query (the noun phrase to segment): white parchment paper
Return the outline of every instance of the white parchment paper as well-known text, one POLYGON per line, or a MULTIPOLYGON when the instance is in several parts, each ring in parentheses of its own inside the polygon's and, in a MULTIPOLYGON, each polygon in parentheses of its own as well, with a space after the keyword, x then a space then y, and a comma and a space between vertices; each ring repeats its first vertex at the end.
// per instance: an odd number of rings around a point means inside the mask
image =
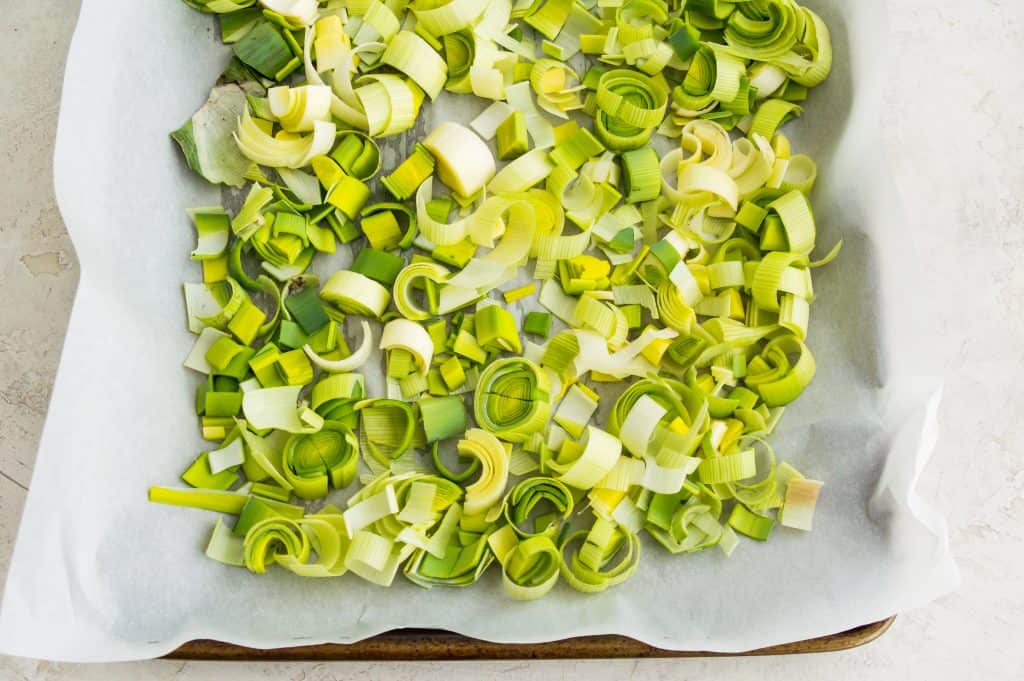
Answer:
MULTIPOLYGON (((219 192, 191 174, 167 135, 199 108, 228 57, 211 20, 172 0, 85 0, 68 61, 55 163, 57 197, 81 263, 81 280, 0 613, 0 649, 3 653, 64 660, 95 661, 155 657, 197 637, 261 647, 354 641, 397 627, 437 627, 500 642, 536 642, 586 634, 622 633, 665 648, 736 651, 833 633, 924 604, 958 584, 942 517, 913 491, 936 439, 940 380, 928 376, 927 317, 917 310, 914 237, 921 227, 905 220, 894 197, 877 133, 887 28, 881 0, 806 0, 831 26, 837 59, 833 76, 810 96, 805 118, 786 127, 799 150, 816 158, 821 172, 813 198, 823 247, 845 238, 841 258, 814 275, 817 295, 809 343, 818 361, 818 376, 808 391, 786 414, 774 442, 777 452, 810 476, 826 481, 811 535, 780 528, 766 545, 744 542, 730 560, 716 550, 676 558, 648 541, 636 577, 607 593, 587 597, 561 585, 543 600, 522 604, 504 598, 496 569, 473 588, 423 591, 399 577, 392 589, 379 589, 350 576, 334 580, 303 580, 279 570, 261 578, 201 556, 214 516, 205 512, 148 504, 145 491, 152 484, 171 484, 203 444, 195 433, 192 405, 196 377, 180 367, 192 341, 185 329, 180 284, 198 276, 186 255, 195 243, 184 209, 219 202, 219 192)), ((479 107, 469 111, 435 110, 431 117, 470 117, 479 107)), ((397 150, 384 156, 389 167, 401 156, 397 150)))

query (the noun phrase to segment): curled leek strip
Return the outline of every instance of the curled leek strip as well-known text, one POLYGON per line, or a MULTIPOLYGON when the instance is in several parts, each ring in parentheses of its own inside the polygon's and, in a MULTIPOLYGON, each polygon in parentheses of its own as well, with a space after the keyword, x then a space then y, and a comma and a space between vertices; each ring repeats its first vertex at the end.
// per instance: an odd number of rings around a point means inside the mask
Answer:
POLYGON ((361 434, 366 443, 366 452, 382 465, 388 466, 390 462, 405 453, 411 447, 416 425, 416 420, 412 405, 396 400, 377 398, 356 405, 361 417, 361 434))
POLYGON ((312 363, 324 371, 340 374, 350 372, 361 367, 368 361, 373 349, 373 337, 370 325, 367 321, 361 320, 362 339, 359 347, 347 357, 340 360, 332 360, 326 359, 317 354, 309 344, 303 345, 303 350, 312 363))
POLYGON ((442 265, 431 262, 420 262, 410 264, 403 268, 396 277, 393 289, 395 306, 401 315, 407 319, 414 321, 423 321, 431 318, 433 314, 431 310, 420 307, 413 301, 413 289, 416 284, 422 282, 429 292, 431 286, 445 283, 450 275, 450 271, 442 265))
POLYGON ((572 512, 574 504, 572 493, 566 485, 557 479, 536 476, 525 479, 515 486, 506 497, 504 503, 504 515, 506 520, 520 538, 543 535, 552 536, 557 533, 563 524, 567 522, 572 512), (532 513, 540 504, 551 509, 549 513, 534 518, 535 528, 529 529, 525 525, 532 513))
POLYGON ((624 582, 632 576, 639 564, 641 546, 638 534, 625 531, 620 525, 598 516, 589 531, 581 530, 566 537, 561 546, 563 558, 561 573, 567 583, 575 589, 584 593, 597 593, 624 582), (567 561, 564 557, 566 548, 578 540, 580 545, 567 561))
POLYGON ((334 123, 320 120, 314 121, 312 134, 295 139, 281 139, 270 136, 256 124, 247 109, 240 120, 235 137, 239 150, 248 158, 258 164, 271 167, 300 168, 310 164, 314 157, 327 154, 334 144, 336 128, 334 123))
POLYGON ((474 397, 474 412, 477 423, 486 430, 505 440, 516 443, 526 442, 532 434, 541 430, 546 424, 551 412, 551 401, 550 380, 547 373, 531 361, 521 358, 503 358, 490 363, 481 374, 474 397))
POLYGON ((286 444, 282 457, 282 469, 285 477, 292 485, 297 496, 304 499, 318 499, 327 495, 329 484, 338 490, 347 486, 355 479, 358 462, 358 440, 351 430, 336 423, 325 422, 324 427, 316 433, 292 435, 286 444))
POLYGON ((311 546, 309 539, 296 521, 282 517, 270 517, 254 524, 246 533, 244 543, 244 563, 249 570, 258 574, 265 573, 266 567, 275 563, 278 557, 289 556, 303 564, 310 556, 311 546))
POLYGON ((418 371, 425 375, 430 367, 433 356, 434 346, 432 339, 422 325, 406 319, 395 319, 385 324, 380 341, 380 349, 387 351, 401 350, 411 353, 418 371))
POLYGON ((757 391, 768 407, 784 406, 798 397, 814 377, 816 366, 813 356, 805 344, 793 335, 784 335, 769 341, 760 354, 748 363, 747 385, 757 391), (790 363, 790 354, 798 357, 795 363, 790 363))
POLYGON ((492 550, 503 569, 503 583, 506 594, 517 600, 533 600, 541 597, 550 591, 558 580, 560 574, 561 556, 559 549, 548 535, 538 535, 520 541, 511 526, 506 526, 491 535, 488 541, 492 550))
POLYGON ((509 470, 509 454, 504 445, 492 434, 480 429, 471 429, 466 432, 466 437, 458 442, 457 449, 460 455, 464 457, 472 456, 480 461, 480 476, 473 484, 466 488, 466 496, 464 508, 466 515, 473 516, 483 513, 495 505, 501 498, 508 480, 509 470))
POLYGON ((361 274, 348 270, 339 270, 330 276, 324 284, 320 294, 322 299, 344 313, 371 317, 379 319, 386 309, 391 297, 387 289, 377 282, 361 274))
POLYGON ((577 489, 590 489, 603 479, 612 469, 617 462, 621 453, 622 444, 618 439, 604 431, 589 425, 585 432, 583 441, 577 445, 568 440, 563 445, 563 450, 572 443, 575 457, 567 461, 550 462, 549 466, 560 473, 558 480, 577 489))
POLYGON ((644 74, 625 69, 613 69, 603 74, 598 83, 596 101, 599 112, 595 119, 595 131, 599 139, 610 149, 621 151, 640 148, 645 145, 653 132, 662 121, 667 105, 667 94, 661 87, 644 74))

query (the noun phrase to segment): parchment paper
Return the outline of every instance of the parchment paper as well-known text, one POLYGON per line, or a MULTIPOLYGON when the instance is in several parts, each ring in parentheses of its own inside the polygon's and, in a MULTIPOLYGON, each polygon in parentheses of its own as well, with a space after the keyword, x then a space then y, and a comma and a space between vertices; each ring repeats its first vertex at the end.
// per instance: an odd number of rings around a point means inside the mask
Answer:
MULTIPOLYGON (((195 433, 192 405, 196 376, 180 367, 192 341, 185 328, 180 283, 199 276, 185 256, 195 243, 184 209, 219 202, 219 192, 191 174, 167 135, 199 108, 228 57, 211 20, 172 0, 85 0, 67 66, 55 164, 57 197, 81 263, 81 279, 0 615, 0 651, 23 656, 86 661, 134 659, 161 655, 190 639, 211 638, 257 647, 355 641, 395 627, 438 627, 493 641, 534 642, 588 634, 622 633, 664 648, 737 651, 836 632, 918 606, 957 586, 942 516, 917 496, 913 488, 937 438, 936 412, 942 382, 927 373, 927 316, 915 314, 919 301, 913 240, 919 226, 905 220, 894 196, 877 132, 887 27, 881 0, 806 0, 831 26, 837 59, 833 76, 810 96, 805 119, 786 127, 799 149, 817 159, 821 173, 813 198, 822 247, 846 239, 839 261, 815 273, 816 303, 809 342, 818 361, 818 378, 788 412, 774 441, 777 452, 811 477, 826 480, 812 534, 779 528, 766 545, 745 541, 730 560, 716 550, 676 558, 648 541, 636 577, 603 595, 583 596, 560 584, 547 598, 526 604, 504 598, 496 569, 472 589, 422 590, 399 577, 392 589, 379 589, 351 576, 333 580, 301 580, 278 569, 262 578, 202 557, 213 514, 147 503, 146 490, 152 484, 171 484, 204 444, 195 433)), ((467 120, 480 108, 432 114, 467 120)), ((389 167, 399 156, 396 150, 385 155, 389 167)))

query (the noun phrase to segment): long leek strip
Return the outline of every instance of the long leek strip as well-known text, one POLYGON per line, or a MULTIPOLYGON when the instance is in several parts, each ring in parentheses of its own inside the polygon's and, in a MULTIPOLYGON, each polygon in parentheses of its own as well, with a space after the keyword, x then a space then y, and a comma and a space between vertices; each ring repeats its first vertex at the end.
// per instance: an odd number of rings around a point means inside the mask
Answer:
POLYGON ((585 432, 585 439, 581 444, 582 450, 576 459, 566 465, 550 464, 552 468, 560 472, 558 479, 566 484, 579 489, 590 489, 603 479, 614 467, 621 453, 622 444, 618 439, 604 431, 589 425, 585 432))
POLYGON ((641 544, 638 535, 624 530, 623 526, 598 516, 589 531, 579 531, 567 537, 562 544, 563 560, 560 573, 573 588, 584 593, 598 593, 623 582, 633 575, 639 563, 641 544), (575 541, 582 541, 579 547, 567 562, 564 558, 565 548, 575 541), (613 563, 616 556, 621 554, 619 560, 613 563))
POLYGON ((460 455, 466 457, 472 456, 480 461, 480 476, 473 484, 467 487, 464 508, 466 515, 475 516, 488 510, 500 501, 507 485, 509 470, 509 454, 504 445, 492 434, 478 428, 467 430, 465 438, 459 441, 457 448, 460 455))
POLYGON ((400 348, 412 354, 419 372, 425 375, 430 368, 434 350, 434 344, 425 328, 416 322, 405 319, 394 319, 385 324, 379 345, 380 349, 390 352, 400 348))
POLYGON ((304 74, 308 82, 313 85, 325 85, 320 73, 324 71, 332 71, 331 114, 338 119, 361 130, 368 130, 368 122, 365 114, 352 89, 351 79, 356 67, 355 56, 351 51, 347 36, 342 32, 340 16, 327 16, 306 29, 303 54, 304 74), (314 50, 318 57, 317 68, 312 61, 314 50))
POLYGON ((661 421, 668 413, 663 406, 647 395, 641 395, 628 412, 621 426, 620 435, 622 442, 626 449, 636 456, 642 457, 646 455, 655 431, 661 421))
POLYGON ((327 154, 333 145, 336 131, 334 122, 314 121, 311 135, 289 140, 271 137, 260 128, 246 109, 239 121, 238 129, 234 136, 236 143, 244 156, 259 164, 274 167, 299 168, 309 165, 313 157, 327 154))
POLYGON ((339 489, 348 486, 355 479, 358 463, 358 440, 351 431, 335 423, 326 422, 320 432, 309 434, 297 434, 290 437, 283 452, 282 467, 285 478, 291 483, 297 496, 304 499, 318 499, 327 495, 329 485, 339 489))
POLYGON ((151 502, 170 505, 195 508, 224 513, 238 514, 248 499, 247 495, 227 491, 200 489, 180 489, 155 486, 149 488, 148 498, 151 502))
POLYGON ((435 127, 421 143, 433 155, 437 162, 436 171, 439 179, 462 197, 471 197, 486 185, 495 174, 494 158, 484 142, 469 129, 459 124, 448 121, 444 121, 435 127))
POLYGON ((390 41, 381 58, 381 62, 394 68, 410 77, 432 99, 436 98, 443 88, 448 75, 447 65, 438 53, 425 41, 421 37, 410 31, 400 31, 390 41))
POLYGON ((525 442, 532 434, 542 429, 547 422, 551 411, 550 380, 547 373, 534 363, 520 358, 505 358, 494 361, 486 367, 480 377, 474 397, 474 413, 478 425, 505 440, 517 443, 525 442))
POLYGON ((457 32, 465 29, 477 21, 488 5, 477 0, 451 0, 447 2, 426 2, 419 0, 412 9, 418 23, 428 32, 432 35, 438 37, 457 32))
POLYGON ((486 186, 496 194, 516 194, 540 183, 554 170, 555 166, 548 158, 548 152, 542 148, 536 148, 524 154, 501 169, 486 186))
POLYGON ((470 289, 489 289, 502 283, 503 278, 508 278, 506 272, 525 262, 529 255, 536 227, 536 212, 533 201, 529 195, 497 196, 487 199, 473 216, 474 227, 479 234, 486 227, 493 228, 507 213, 505 232, 499 244, 485 255, 474 259, 460 272, 449 279, 448 286, 470 289))
POLYGON ((244 560, 246 568, 257 574, 264 574, 267 566, 274 564, 279 556, 290 556, 300 563, 306 562, 310 554, 311 546, 309 539, 296 521, 282 517, 263 519, 252 526, 245 535, 244 546, 244 560))
POLYGON ((357 404, 357 409, 360 413, 361 429, 360 434, 366 443, 365 452, 382 465, 388 466, 392 460, 402 456, 412 445, 417 423, 412 405, 394 399, 373 398, 357 404))
POLYGON ((367 316, 379 319, 390 301, 390 294, 387 289, 366 276, 347 270, 339 270, 330 276, 324 284, 320 294, 322 299, 344 313, 367 316))
POLYGON ((779 515, 779 522, 784 526, 807 531, 812 529, 813 516, 820 490, 824 483, 818 481, 799 478, 790 480, 786 486, 785 501, 779 515))
POLYGON ((340 360, 332 360, 326 359, 317 354, 309 344, 304 345, 302 349, 313 364, 324 371, 341 374, 360 368, 368 361, 373 349, 373 338, 370 324, 363 319, 361 323, 362 339, 359 347, 347 357, 340 360))
POLYGON ((520 481, 505 498, 503 511, 506 520, 520 538, 544 535, 551 536, 557 533, 560 527, 567 522, 573 511, 574 499, 571 491, 562 481, 548 477, 536 476, 520 481), (529 528, 526 524, 533 512, 541 504, 540 508, 551 507, 551 512, 535 518, 533 528, 529 528))
POLYGON ((517 600, 533 600, 541 597, 550 591, 558 580, 560 574, 561 554, 551 538, 545 535, 537 536, 519 541, 508 525, 490 536, 488 541, 492 550, 503 568, 503 583, 506 594, 517 600))

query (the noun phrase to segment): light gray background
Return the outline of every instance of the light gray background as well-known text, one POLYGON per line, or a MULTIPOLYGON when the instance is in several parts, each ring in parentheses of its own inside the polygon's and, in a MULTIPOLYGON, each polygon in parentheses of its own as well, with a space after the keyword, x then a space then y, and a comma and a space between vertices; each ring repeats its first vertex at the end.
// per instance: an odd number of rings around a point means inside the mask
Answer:
MULTIPOLYGON (((0 657, 0 679, 219 679, 266 678, 317 681, 353 678, 477 679, 506 677, 611 679, 708 677, 817 679, 1024 678, 1024 653, 1019 640, 1024 612, 1024 441, 1020 367, 1024 358, 1024 269, 1016 266, 1024 253, 1024 75, 1018 68, 1024 60, 1024 4, 1014 0, 983 0, 967 5, 949 0, 890 0, 891 84, 878 144, 878 162, 890 164, 906 205, 908 219, 928 225, 935 238, 919 243, 935 296, 947 302, 932 340, 940 351, 948 381, 941 417, 944 435, 922 486, 926 496, 940 500, 950 522, 953 551, 964 575, 962 591, 921 610, 900 616, 890 632, 869 647, 837 654, 808 657, 707 660, 519 663, 268 665, 155 662, 81 667, 0 657)), ((77 279, 76 260, 53 198, 51 158, 64 62, 78 4, 73 0, 4 1, 0 61, 5 74, 7 96, 0 100, 0 149, 4 164, 0 186, 0 289, 4 295, 0 321, 0 578, 6 573, 77 279)))

